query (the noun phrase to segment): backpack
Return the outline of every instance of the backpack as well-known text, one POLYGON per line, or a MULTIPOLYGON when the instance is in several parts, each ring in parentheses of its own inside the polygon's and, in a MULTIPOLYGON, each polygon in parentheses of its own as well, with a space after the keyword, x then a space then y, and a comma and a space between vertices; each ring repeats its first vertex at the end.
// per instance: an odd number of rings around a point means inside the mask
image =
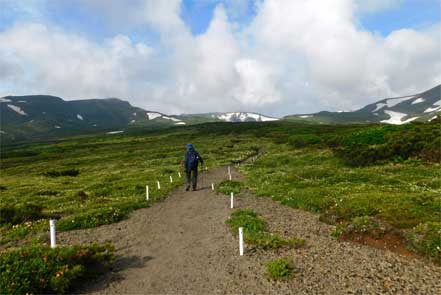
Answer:
POLYGON ((194 151, 189 151, 187 155, 187 167, 188 169, 192 169, 196 168, 198 163, 199 159, 197 152, 193 150, 194 151))

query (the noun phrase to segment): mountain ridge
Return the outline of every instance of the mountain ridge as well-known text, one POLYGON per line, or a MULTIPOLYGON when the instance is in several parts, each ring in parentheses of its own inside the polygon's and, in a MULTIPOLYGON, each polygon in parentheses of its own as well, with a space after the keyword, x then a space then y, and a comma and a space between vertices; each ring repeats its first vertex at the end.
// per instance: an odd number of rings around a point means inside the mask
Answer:
POLYGON ((271 117, 255 112, 213 112, 194 114, 169 115, 159 112, 132 106, 128 101, 117 98, 98 98, 66 101, 57 96, 43 95, 7 96, 0 98, 0 140, 5 141, 14 141, 37 137, 53 137, 78 135, 94 133, 103 133, 114 134, 121 133, 130 128, 138 127, 155 129, 159 128, 215 122, 267 122, 281 120, 310 124, 342 124, 365 123, 403 124, 415 121, 429 121, 435 118, 441 111, 441 84, 420 94, 399 97, 385 98, 354 111, 346 112, 336 112, 322 111, 317 113, 289 115, 282 118, 271 117))

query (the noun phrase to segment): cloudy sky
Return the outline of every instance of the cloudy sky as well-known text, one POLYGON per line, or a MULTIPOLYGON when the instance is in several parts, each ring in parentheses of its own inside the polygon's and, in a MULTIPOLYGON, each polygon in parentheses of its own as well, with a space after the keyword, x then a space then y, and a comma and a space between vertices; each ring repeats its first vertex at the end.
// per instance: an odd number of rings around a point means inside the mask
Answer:
POLYGON ((352 110, 381 98, 418 93, 441 83, 441 0, 123 0, 0 0, 0 95, 50 94, 69 99, 116 97, 129 100, 133 105, 170 114, 216 111, 255 111, 277 116, 295 113, 306 113, 324 110, 352 110))

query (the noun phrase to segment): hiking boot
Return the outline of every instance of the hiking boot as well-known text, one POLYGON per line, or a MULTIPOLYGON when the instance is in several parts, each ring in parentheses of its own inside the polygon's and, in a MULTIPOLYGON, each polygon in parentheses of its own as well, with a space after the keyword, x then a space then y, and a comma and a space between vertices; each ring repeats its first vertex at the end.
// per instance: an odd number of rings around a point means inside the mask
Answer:
POLYGON ((196 191, 197 190, 194 186, 192 189, 192 191, 196 191))
POLYGON ((190 187, 191 186, 187 186, 185 190, 188 191, 189 191, 190 187))

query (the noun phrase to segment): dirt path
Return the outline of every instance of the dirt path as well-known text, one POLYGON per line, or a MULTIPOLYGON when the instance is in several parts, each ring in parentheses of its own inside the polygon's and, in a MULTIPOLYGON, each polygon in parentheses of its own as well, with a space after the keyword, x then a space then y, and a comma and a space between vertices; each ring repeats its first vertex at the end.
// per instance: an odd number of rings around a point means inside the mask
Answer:
MULTIPOLYGON (((242 258, 238 254, 238 243, 224 224, 230 214, 229 197, 215 194, 210 188, 211 183, 218 183, 226 178, 226 168, 205 172, 201 190, 194 192, 184 192, 182 188, 175 190, 166 200, 146 209, 136 210, 129 219, 118 223, 91 229, 60 233, 59 240, 60 244, 73 244, 111 241, 115 246, 119 257, 112 272, 98 282, 86 287, 80 292, 91 294, 384 294, 436 294, 441 292, 441 269, 417 259, 411 259, 389 252, 355 244, 339 242, 330 237, 331 227, 320 222, 317 216, 310 213, 285 207, 267 198, 257 198, 245 193, 235 199, 237 208, 252 208, 267 220, 272 231, 286 237, 295 235, 306 239, 307 245, 304 249, 273 251, 248 251, 242 258), (275 257, 289 257, 296 266, 296 275, 288 281, 274 282, 266 278, 264 264, 275 257)), ((242 177, 233 170, 233 179, 242 177)))

